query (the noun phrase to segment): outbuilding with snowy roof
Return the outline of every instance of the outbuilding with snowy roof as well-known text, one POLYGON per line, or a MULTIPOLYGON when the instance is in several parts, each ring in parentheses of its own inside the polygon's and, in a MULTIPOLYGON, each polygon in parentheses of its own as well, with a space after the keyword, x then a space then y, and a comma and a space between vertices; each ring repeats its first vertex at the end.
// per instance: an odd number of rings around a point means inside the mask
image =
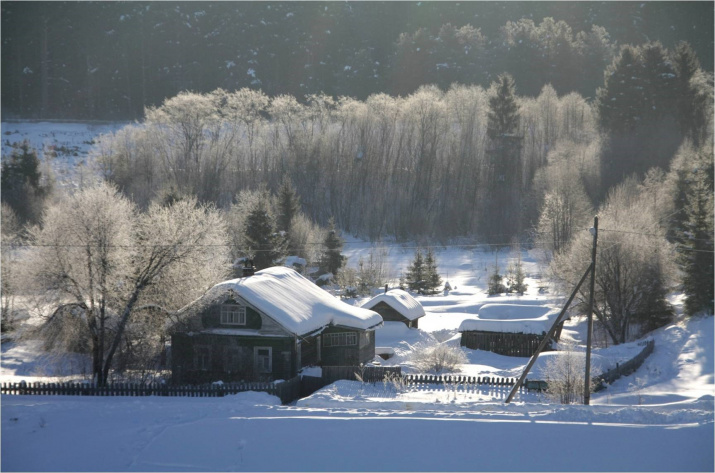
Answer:
POLYGON ((374 297, 361 306, 362 308, 374 311, 381 315, 384 321, 389 322, 396 321, 405 323, 410 328, 418 328, 418 319, 425 315, 424 309, 420 303, 407 292, 399 289, 392 289, 374 297))
POLYGON ((259 271, 252 275, 219 283, 209 290, 200 298, 180 310, 177 321, 172 327, 172 371, 174 383, 192 383, 287 379, 294 377, 302 368, 315 365, 354 366, 371 361, 375 356, 375 330, 382 325, 382 318, 375 312, 346 304, 317 286, 294 270, 286 267, 273 267, 259 271))
MULTIPOLYGON (((502 355, 527 357, 531 357, 558 317, 561 310, 542 305, 520 304, 485 304, 480 309, 477 315, 471 318, 463 320, 459 328, 461 335, 461 346, 472 349, 477 349, 494 352, 502 355)), ((565 320, 561 320, 553 341, 558 341, 565 320)), ((551 340, 545 348, 551 349, 551 340)))

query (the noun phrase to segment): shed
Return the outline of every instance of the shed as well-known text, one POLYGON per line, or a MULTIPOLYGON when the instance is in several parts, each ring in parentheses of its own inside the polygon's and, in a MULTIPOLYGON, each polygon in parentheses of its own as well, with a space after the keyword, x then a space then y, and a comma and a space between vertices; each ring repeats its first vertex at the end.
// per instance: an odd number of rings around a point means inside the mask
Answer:
MULTIPOLYGON (((463 320, 459 328, 461 335, 461 345, 467 348, 484 350, 508 356, 531 357, 543 339, 549 331, 560 311, 547 306, 535 305, 503 304, 484 304, 475 317, 463 320)), ((558 341, 563 325, 563 320, 559 326, 553 341, 558 341)), ((550 341, 546 349, 551 349, 550 341)))
POLYGON ((396 321, 405 323, 410 328, 418 328, 418 319, 426 315, 424 309, 420 303, 408 293, 400 289, 392 289, 374 297, 361 306, 362 308, 372 310, 380 314, 385 322, 389 322, 396 321))
POLYGON ((348 305, 320 288, 294 270, 286 267, 274 267, 258 271, 254 275, 222 282, 210 289, 200 298, 180 310, 177 322, 171 327, 172 339, 172 373, 174 383, 225 381, 290 379, 305 366, 328 365, 354 366, 371 361, 375 356, 375 343, 374 330, 382 325, 382 318, 376 312, 348 305))

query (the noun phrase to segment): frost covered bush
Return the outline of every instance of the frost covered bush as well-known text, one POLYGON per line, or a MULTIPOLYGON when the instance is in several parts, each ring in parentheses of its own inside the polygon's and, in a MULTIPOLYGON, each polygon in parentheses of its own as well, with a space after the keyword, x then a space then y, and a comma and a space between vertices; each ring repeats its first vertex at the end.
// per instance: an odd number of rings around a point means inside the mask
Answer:
MULTIPOLYGON (((547 361, 544 373, 548 386, 548 395, 555 401, 565 404, 576 404, 583 403, 585 372, 585 352, 578 351, 574 343, 570 342, 561 343, 561 348, 556 356, 552 357, 547 361)), ((592 371, 590 375, 593 376, 599 374, 592 371)), ((594 386, 592 382, 591 386, 592 390, 594 386)))
POLYGON ((413 365, 421 372, 434 372, 436 373, 456 371, 458 365, 468 363, 467 357, 465 353, 460 347, 452 346, 445 344, 416 344, 412 350, 410 360, 413 365))

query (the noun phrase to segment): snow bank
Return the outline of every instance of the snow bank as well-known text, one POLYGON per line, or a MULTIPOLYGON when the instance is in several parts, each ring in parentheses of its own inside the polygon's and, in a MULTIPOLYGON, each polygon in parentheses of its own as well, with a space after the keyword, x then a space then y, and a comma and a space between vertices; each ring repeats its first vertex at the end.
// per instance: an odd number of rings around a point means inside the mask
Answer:
POLYGON ((348 305, 323 290, 294 270, 286 267, 272 267, 257 272, 254 276, 226 281, 218 284, 208 291, 206 298, 214 298, 230 290, 275 320, 288 330, 298 335, 306 334, 328 325, 333 325, 366 330, 377 328, 382 322, 382 317, 373 311, 348 305))
POLYGON ((380 303, 383 302, 396 310, 409 320, 415 320, 425 315, 425 311, 421 304, 407 292, 399 289, 392 289, 386 293, 378 294, 361 306, 366 309, 371 309, 380 303))

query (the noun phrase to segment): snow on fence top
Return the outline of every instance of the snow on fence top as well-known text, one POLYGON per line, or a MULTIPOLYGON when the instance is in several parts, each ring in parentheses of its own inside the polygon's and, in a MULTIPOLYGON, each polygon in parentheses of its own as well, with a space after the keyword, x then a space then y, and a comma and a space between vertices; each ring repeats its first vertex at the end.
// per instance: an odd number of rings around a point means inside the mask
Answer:
POLYGON ((409 320, 415 320, 425 315, 422 305, 407 292, 399 289, 393 289, 385 293, 379 294, 362 305, 362 308, 371 309, 381 302, 384 302, 397 311, 409 320))
POLYGON ((211 298, 230 290, 272 318, 294 334, 301 335, 318 330, 328 325, 335 325, 366 330, 376 329, 382 322, 382 317, 373 311, 348 305, 323 290, 294 270, 286 267, 272 267, 256 272, 253 276, 225 281, 216 285, 206 295, 211 298))
POLYGON ((546 306, 523 305, 513 304, 487 304, 481 307, 476 317, 463 320, 459 328, 459 332, 470 331, 476 331, 510 333, 541 334, 549 330, 560 311, 546 306))

